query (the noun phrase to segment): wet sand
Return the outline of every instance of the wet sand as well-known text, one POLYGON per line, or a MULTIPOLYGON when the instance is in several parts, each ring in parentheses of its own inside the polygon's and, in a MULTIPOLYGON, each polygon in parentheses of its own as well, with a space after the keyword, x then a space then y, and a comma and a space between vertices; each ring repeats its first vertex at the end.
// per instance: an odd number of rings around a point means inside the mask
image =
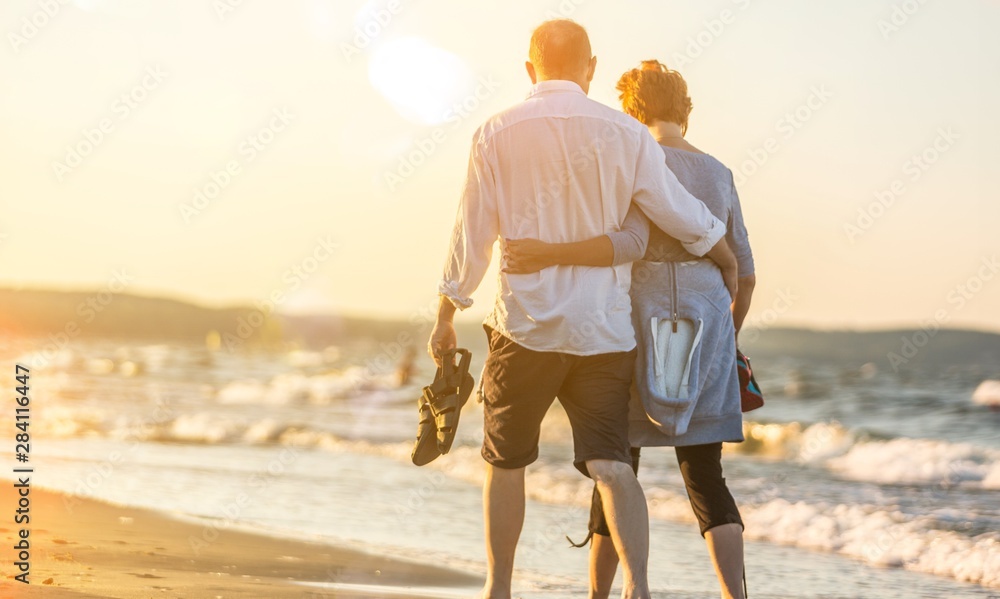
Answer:
MULTIPOLYGON (((460 572, 381 557, 319 543, 274 537, 200 525, 153 511, 71 498, 58 493, 31 489, 30 586, 16 581, 15 549, 19 533, 11 517, 0 524, 2 578, 0 597, 71 599, 87 597, 117 598, 182 597, 195 599, 336 597, 346 599, 369 597, 391 597, 396 598, 472 596, 482 580, 460 572)), ((5 484, 3 505, 11 505, 10 487, 5 484)))

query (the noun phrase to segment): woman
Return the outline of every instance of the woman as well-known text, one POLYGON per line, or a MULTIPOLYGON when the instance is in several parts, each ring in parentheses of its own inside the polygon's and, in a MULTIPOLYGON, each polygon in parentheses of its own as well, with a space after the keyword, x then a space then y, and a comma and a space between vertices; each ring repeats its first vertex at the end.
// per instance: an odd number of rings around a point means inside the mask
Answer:
MULTIPOLYGON (((684 139, 692 106, 683 77, 657 61, 643 61, 641 68, 630 70, 617 83, 624 111, 644 123, 663 148, 666 164, 690 192, 703 201, 716 217, 728 224, 727 240, 739 263, 738 290, 734 299, 728 292, 719 269, 712 261, 688 254, 680 243, 652 225, 634 205, 620 231, 579 243, 549 244, 534 240, 510 240, 504 245, 505 271, 520 275, 556 265, 606 266, 634 262, 630 294, 639 353, 630 410, 630 434, 634 468, 638 471, 639 447, 674 446, 690 500, 718 576, 724 598, 744 598, 743 525, 737 506, 724 481, 721 463, 722 443, 743 441, 739 383, 735 362, 736 338, 748 310, 755 281, 752 255, 731 170, 684 139)), ((607 598, 618 564, 598 493, 594 491, 589 530, 592 539, 590 559, 591 598, 607 598)))

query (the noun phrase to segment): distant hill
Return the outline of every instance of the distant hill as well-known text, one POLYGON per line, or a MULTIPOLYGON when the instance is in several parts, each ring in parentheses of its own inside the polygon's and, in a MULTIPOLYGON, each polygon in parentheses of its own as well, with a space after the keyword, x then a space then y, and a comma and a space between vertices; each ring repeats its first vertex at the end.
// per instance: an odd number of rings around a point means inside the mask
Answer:
MULTIPOLYGON (((21 290, 0 289, 0 331, 9 334, 82 337, 137 338, 172 340, 203 341, 210 331, 238 333, 240 317, 246 319, 253 310, 245 307, 214 309, 172 299, 140 296, 122 293, 115 294, 75 291, 21 290)), ((281 338, 280 325, 273 319, 268 318, 252 329, 247 338, 257 341, 281 338)))
MULTIPOLYGON (((212 308, 172 299, 124 294, 103 297, 91 292, 0 289, 0 333, 44 336, 65 334, 69 336, 169 340, 203 343, 208 335, 217 335, 221 340, 252 345, 287 343, 318 347, 365 338, 377 343, 394 342, 410 336, 403 344, 423 349, 430 323, 329 316, 309 316, 265 315, 251 306, 212 308)), ((741 344, 755 361, 785 356, 857 366, 871 362, 882 368, 896 366, 902 370, 982 366, 991 371, 1000 371, 1000 334, 962 330, 825 331, 801 329, 775 328, 745 332, 741 344)), ((476 348, 483 346, 485 337, 478 322, 459 321, 459 338, 473 340, 476 348)))
POLYGON ((884 368, 909 369, 927 368, 938 370, 942 368, 984 366, 1000 373, 1000 334, 966 330, 944 329, 938 330, 824 331, 802 329, 775 328, 758 331, 748 331, 741 337, 741 346, 751 357, 791 355, 804 360, 829 361, 839 364, 859 366, 870 362, 884 368))
POLYGON ((277 314, 264 314, 253 306, 240 305, 221 308, 211 308, 179 300, 122 293, 101 295, 95 292, 42 290, 16 290, 0 288, 0 334, 48 337, 63 335, 82 338, 108 338, 166 340, 203 343, 210 334, 216 334, 224 341, 228 337, 253 345, 288 342, 320 347, 360 337, 382 340, 393 339, 409 325, 401 322, 331 316, 292 316, 277 314))

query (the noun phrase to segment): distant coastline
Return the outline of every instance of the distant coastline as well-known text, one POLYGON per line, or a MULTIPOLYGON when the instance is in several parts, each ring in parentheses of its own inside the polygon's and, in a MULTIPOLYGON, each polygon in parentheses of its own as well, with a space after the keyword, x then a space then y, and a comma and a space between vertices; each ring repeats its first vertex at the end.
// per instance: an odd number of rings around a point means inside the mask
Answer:
MULTIPOLYGON (((287 315, 268 311, 265 306, 243 305, 213 308, 181 300, 120 293, 102 299, 97 292, 36 289, 18 290, 0 288, 0 333, 7 335, 112 338, 201 343, 214 334, 224 347, 235 342, 250 347, 291 344, 306 347, 323 347, 360 339, 398 342, 402 334, 416 346, 421 347, 427 325, 396 318, 382 319, 348 316, 316 315, 287 315)), ((900 329, 865 331, 847 331, 778 327, 747 330, 741 342, 750 355, 772 358, 787 355, 861 365, 868 363, 893 370, 982 366, 1000 368, 1000 333, 960 329, 900 329)), ((459 323, 459 334, 479 340, 483 332, 478 321, 459 323)))

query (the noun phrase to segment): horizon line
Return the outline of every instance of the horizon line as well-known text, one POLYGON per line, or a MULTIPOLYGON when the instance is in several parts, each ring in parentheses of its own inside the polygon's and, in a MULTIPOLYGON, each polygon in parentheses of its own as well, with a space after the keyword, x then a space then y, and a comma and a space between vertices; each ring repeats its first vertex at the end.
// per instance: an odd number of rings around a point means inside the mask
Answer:
MULTIPOLYGON (((792 330, 825 333, 886 333, 925 330, 932 329, 920 323, 889 323, 869 325, 831 324, 812 323, 803 321, 791 321, 778 325, 772 325, 760 327, 747 326, 744 330, 792 330)), ((175 302, 206 310, 235 310, 253 307, 255 299, 247 299, 240 302, 223 302, 215 303, 195 298, 176 292, 130 292, 122 291, 114 294, 143 299, 175 302)), ((408 321, 411 317, 404 313, 385 313, 381 314, 367 313, 350 310, 336 311, 282 311, 280 307, 273 313, 280 316, 298 318, 315 318, 328 317, 385 322, 408 321)), ((51 287, 14 287, 0 284, 0 292, 28 292, 58 294, 84 294, 101 292, 102 288, 88 287, 59 288, 51 287)), ((983 325, 957 325, 953 326, 938 327, 934 330, 946 331, 970 332, 1000 335, 1000 327, 994 328, 983 325)), ((486 316, 483 314, 476 317, 477 321, 486 316)))

